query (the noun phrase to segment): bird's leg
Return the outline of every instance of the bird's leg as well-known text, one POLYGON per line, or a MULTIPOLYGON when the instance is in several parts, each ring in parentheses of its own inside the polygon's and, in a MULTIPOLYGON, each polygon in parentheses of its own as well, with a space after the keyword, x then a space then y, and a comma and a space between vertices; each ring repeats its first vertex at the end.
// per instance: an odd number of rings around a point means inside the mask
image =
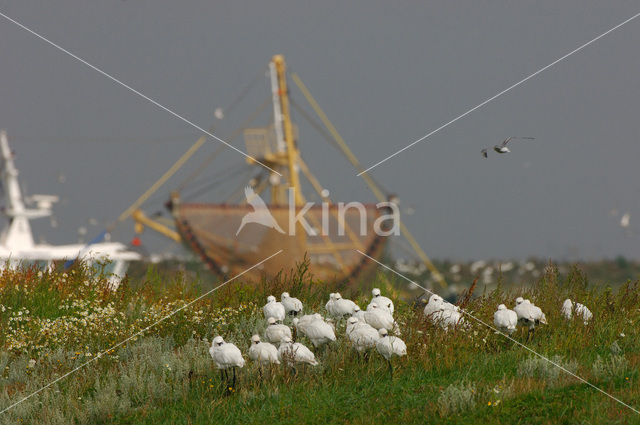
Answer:
POLYGON ((258 366, 259 375, 260 379, 260 383, 262 384, 263 378, 262 367, 260 366, 258 366))
POLYGON ((369 360, 369 351, 365 351, 363 355, 364 360, 367 361, 369 360))
POLYGON ((226 385, 225 384, 224 374, 223 369, 220 369, 220 381, 222 386, 226 385))
POLYGON ((236 378, 236 367, 233 367, 233 381, 232 386, 231 388, 235 390, 236 378))

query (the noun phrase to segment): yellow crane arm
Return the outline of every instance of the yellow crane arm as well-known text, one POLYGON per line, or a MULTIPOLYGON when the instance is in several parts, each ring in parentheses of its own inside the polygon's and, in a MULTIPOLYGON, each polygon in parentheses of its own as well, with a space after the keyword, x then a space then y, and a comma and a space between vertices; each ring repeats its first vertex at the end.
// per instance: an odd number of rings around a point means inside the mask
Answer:
POLYGON ((143 232, 145 226, 146 226, 159 233, 179 243, 182 241, 180 235, 175 231, 167 226, 163 224, 153 220, 144 214, 144 212, 136 208, 131 214, 132 219, 135 221, 135 232, 139 234, 143 232))
MULTIPOLYGON (((363 168, 335 127, 297 74, 293 73, 292 78, 295 83, 339 146, 347 158, 356 169, 361 172, 363 168)), ((417 254, 427 267, 432 274, 434 279, 445 289, 447 284, 442 275, 419 245, 404 223, 401 223, 400 228, 402 234, 407 240, 417 254)), ((362 176, 380 203, 387 200, 383 192, 376 184, 366 172, 362 176)))

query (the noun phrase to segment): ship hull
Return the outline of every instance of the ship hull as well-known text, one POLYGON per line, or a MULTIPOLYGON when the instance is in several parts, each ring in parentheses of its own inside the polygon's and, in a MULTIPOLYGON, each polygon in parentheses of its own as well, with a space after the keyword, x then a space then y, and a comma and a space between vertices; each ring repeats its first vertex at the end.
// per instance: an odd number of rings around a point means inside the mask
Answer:
POLYGON ((173 209, 177 229, 188 248, 195 252, 210 269, 223 278, 230 278, 243 273, 242 279, 251 282, 257 282, 264 278, 269 279, 281 272, 288 272, 308 258, 311 275, 315 280, 343 282, 361 275, 370 270, 373 262, 359 252, 365 253, 375 259, 381 256, 388 237, 383 235, 390 225, 389 210, 371 205, 364 205, 362 209, 350 208, 342 211, 336 206, 322 208, 318 206, 310 208, 303 217, 317 235, 311 235, 299 224, 290 227, 290 212, 288 206, 269 206, 269 213, 278 224, 279 230, 252 222, 242 225, 243 217, 253 211, 252 207, 244 205, 204 204, 177 204, 173 209), (250 268, 276 253, 281 252, 259 266, 247 271, 250 268))

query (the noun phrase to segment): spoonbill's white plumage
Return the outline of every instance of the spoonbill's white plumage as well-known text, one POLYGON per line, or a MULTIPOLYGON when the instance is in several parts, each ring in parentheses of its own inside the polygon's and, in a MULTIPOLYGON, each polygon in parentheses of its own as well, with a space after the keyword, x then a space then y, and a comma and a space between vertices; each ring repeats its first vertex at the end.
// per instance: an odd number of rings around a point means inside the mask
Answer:
POLYGON ((425 316, 430 316, 434 313, 443 309, 444 300, 440 296, 436 294, 432 294, 429 299, 423 311, 425 316))
POLYGON ((278 349, 278 356, 280 360, 292 363, 302 363, 314 366, 318 364, 312 351, 301 343, 293 343, 290 337, 285 337, 282 341, 278 349))
POLYGON ((401 357, 407 355, 407 348, 405 342, 399 338, 394 336, 389 336, 387 329, 383 328, 378 331, 379 335, 379 339, 377 340, 375 345, 378 352, 380 354, 387 360, 391 376, 393 375, 393 369, 391 361, 392 357, 401 357))
POLYGON ((353 301, 346 299, 342 298, 341 293, 334 293, 330 299, 326 306, 328 312, 332 317, 339 318, 352 315, 354 313, 357 306, 353 301))
POLYGON ((291 329, 287 326, 283 324, 276 323, 276 318, 271 317, 266 320, 268 325, 265 331, 265 336, 268 341, 272 343, 279 343, 286 337, 291 338, 292 336, 291 329))
POLYGON ((507 308, 505 304, 500 304, 497 311, 494 314, 494 324, 498 330, 509 335, 513 334, 516 331, 518 322, 518 317, 516 312, 507 308))
POLYGON ((376 342, 376 349, 386 360, 390 360, 394 356, 400 357, 407 354, 407 349, 406 345, 404 341, 398 337, 394 336, 390 336, 387 329, 383 328, 378 331, 379 338, 376 342))
POLYGON ((384 327, 377 332, 379 337, 376 343, 376 349, 381 356, 385 358, 389 367, 389 372, 392 378, 393 376, 393 367, 390 360, 394 357, 401 357, 407 355, 407 344, 402 340, 396 336, 389 336, 389 332, 384 327))
MULTIPOLYGON (((374 288, 372 291, 372 299, 370 305, 375 302, 381 307, 386 308, 392 315, 394 312, 394 305, 391 299, 387 297, 381 295, 381 292, 379 288, 374 288)), ((367 306, 367 311, 369 308, 367 306)))
POLYGON ((431 318, 433 323, 441 326, 445 331, 451 328, 463 323, 464 321, 462 314, 459 310, 459 307, 453 305, 449 303, 444 304, 444 308, 432 314, 431 318))
POLYGON ((374 347, 376 342, 379 338, 379 334, 377 330, 367 323, 361 323, 356 317, 352 317, 347 320, 346 333, 347 337, 355 349, 359 352, 363 352, 374 347))
POLYGON ((580 303, 573 303, 571 299, 566 299, 563 304, 561 311, 566 319, 571 319, 574 309, 577 316, 582 319, 586 326, 593 316, 592 312, 584 305, 580 303))
POLYGON ((398 327, 393 318, 390 312, 385 308, 380 307, 376 304, 371 304, 369 310, 365 311, 363 315, 366 323, 370 325, 377 330, 383 329, 391 329, 396 332, 398 331, 398 327))
MULTIPOLYGON (((543 324, 547 324, 546 317, 540 308, 531 303, 529 299, 524 299, 513 308, 518 317, 518 325, 528 328, 527 340, 535 334, 535 327, 541 323, 543 324)), ((517 304, 521 297, 515 301, 517 304)))
POLYGON ((253 361, 262 365, 269 364, 280 364, 278 357, 278 351, 276 347, 270 343, 261 341, 259 335, 253 335, 251 339, 251 345, 248 352, 249 358, 253 361))
POLYGON ((353 312, 352 316, 358 318, 360 322, 365 322, 364 315, 365 312, 361 310, 359 306, 356 305, 354 313, 353 312))
POLYGON ((221 336, 216 336, 213 340, 209 352, 216 366, 221 372, 221 379, 223 379, 223 372, 228 381, 227 369, 231 368, 233 371, 233 381, 231 388, 235 388, 236 376, 235 370, 237 367, 241 368, 244 366, 245 362, 241 352, 238 347, 231 343, 226 343, 221 336))
POLYGON ((328 302, 325 304, 325 308, 329 315, 333 316, 333 306, 335 302, 335 293, 330 293, 330 297, 328 302))
POLYGON ((294 324, 295 322, 299 323, 299 327, 303 327, 315 321, 320 320, 324 320, 322 316, 323 315, 321 315, 317 313, 312 313, 314 314, 309 314, 299 317, 297 321, 294 318, 294 324))
POLYGON ((285 309, 286 314, 296 316, 302 313, 303 309, 303 303, 298 299, 290 296, 288 292, 283 292, 281 296, 281 302, 285 309))
POLYGON ((263 310, 264 315, 266 319, 273 317, 277 320, 284 320, 285 316, 285 309, 282 303, 276 301, 276 298, 270 294, 267 299, 267 304, 264 305, 263 310))
POLYGON ((423 312, 434 324, 439 325, 446 330, 457 325, 462 323, 464 321, 462 315, 458 307, 446 301, 437 294, 432 294, 423 312))
POLYGON ((320 317, 319 319, 303 322, 295 317, 293 322, 295 327, 303 334, 309 338, 315 347, 317 347, 336 340, 334 329, 320 317))

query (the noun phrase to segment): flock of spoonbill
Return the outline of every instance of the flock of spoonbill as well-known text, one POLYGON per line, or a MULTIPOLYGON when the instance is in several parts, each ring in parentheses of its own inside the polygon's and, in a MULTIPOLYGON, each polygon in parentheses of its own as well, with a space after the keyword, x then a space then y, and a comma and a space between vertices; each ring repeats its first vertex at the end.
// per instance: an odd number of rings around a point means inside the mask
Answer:
MULTIPOLYGON (((400 329, 393 317, 394 305, 392 300, 381 295, 381 291, 376 287, 372 292, 372 299, 364 312, 355 302, 344 298, 338 293, 332 293, 325 307, 327 318, 318 313, 303 314, 304 307, 301 301, 284 292, 279 302, 271 294, 267 299, 263 312, 267 325, 264 331, 264 341, 258 334, 252 335, 248 354, 249 358, 259 366, 260 375, 262 376, 262 366, 286 364, 295 371, 296 364, 315 366, 319 364, 313 351, 297 340, 302 336, 306 337, 316 350, 336 341, 336 322, 347 319, 345 337, 357 352, 367 355, 369 350, 375 349, 388 363, 391 376, 393 372, 391 358, 405 356, 407 352, 406 344, 397 336, 389 335, 389 331, 399 335, 400 329), (282 323, 288 315, 292 318, 292 328, 282 323)), ((228 369, 232 369, 234 379, 228 389, 233 391, 236 380, 236 369, 244 366, 245 362, 241 351, 236 345, 224 341, 223 336, 215 336, 209 351, 215 365, 221 371, 221 380, 229 381, 228 369)))
MULTIPOLYGON (((370 351, 375 350, 387 361, 391 377, 393 375, 392 357, 407 356, 407 346, 400 337, 400 327, 393 317, 394 305, 392 300, 383 296, 378 288, 373 288, 371 300, 364 311, 354 302, 344 298, 338 293, 332 293, 325 307, 327 318, 318 313, 303 314, 304 307, 301 301, 284 292, 279 303, 271 294, 263 308, 266 325, 264 332, 264 342, 258 334, 252 335, 248 354, 250 359, 259 366, 260 376, 262 366, 286 364, 296 372, 295 365, 315 366, 319 364, 313 351, 298 340, 302 337, 307 337, 315 351, 336 341, 336 325, 346 319, 345 338, 355 350, 367 357, 370 351), (292 328, 282 323, 288 315, 291 319, 292 328)), ((534 336, 536 327, 548 322, 542 310, 528 299, 517 297, 513 309, 509 309, 505 304, 500 304, 494 314, 495 330, 510 336, 520 327, 527 329, 527 341, 534 336)), ((423 313, 432 323, 446 331, 458 327, 465 328, 467 324, 463 317, 464 312, 457 306, 446 301, 437 294, 432 294, 425 306, 423 313)), ((236 345, 225 342, 221 336, 215 336, 209 351, 216 367, 220 370, 222 380, 229 380, 228 369, 232 369, 233 379, 230 390, 234 389, 236 380, 236 368, 242 368, 245 363, 242 353, 236 345)), ((594 316, 585 305, 566 299, 563 304, 560 313, 569 321, 574 315, 586 325, 594 316)))

